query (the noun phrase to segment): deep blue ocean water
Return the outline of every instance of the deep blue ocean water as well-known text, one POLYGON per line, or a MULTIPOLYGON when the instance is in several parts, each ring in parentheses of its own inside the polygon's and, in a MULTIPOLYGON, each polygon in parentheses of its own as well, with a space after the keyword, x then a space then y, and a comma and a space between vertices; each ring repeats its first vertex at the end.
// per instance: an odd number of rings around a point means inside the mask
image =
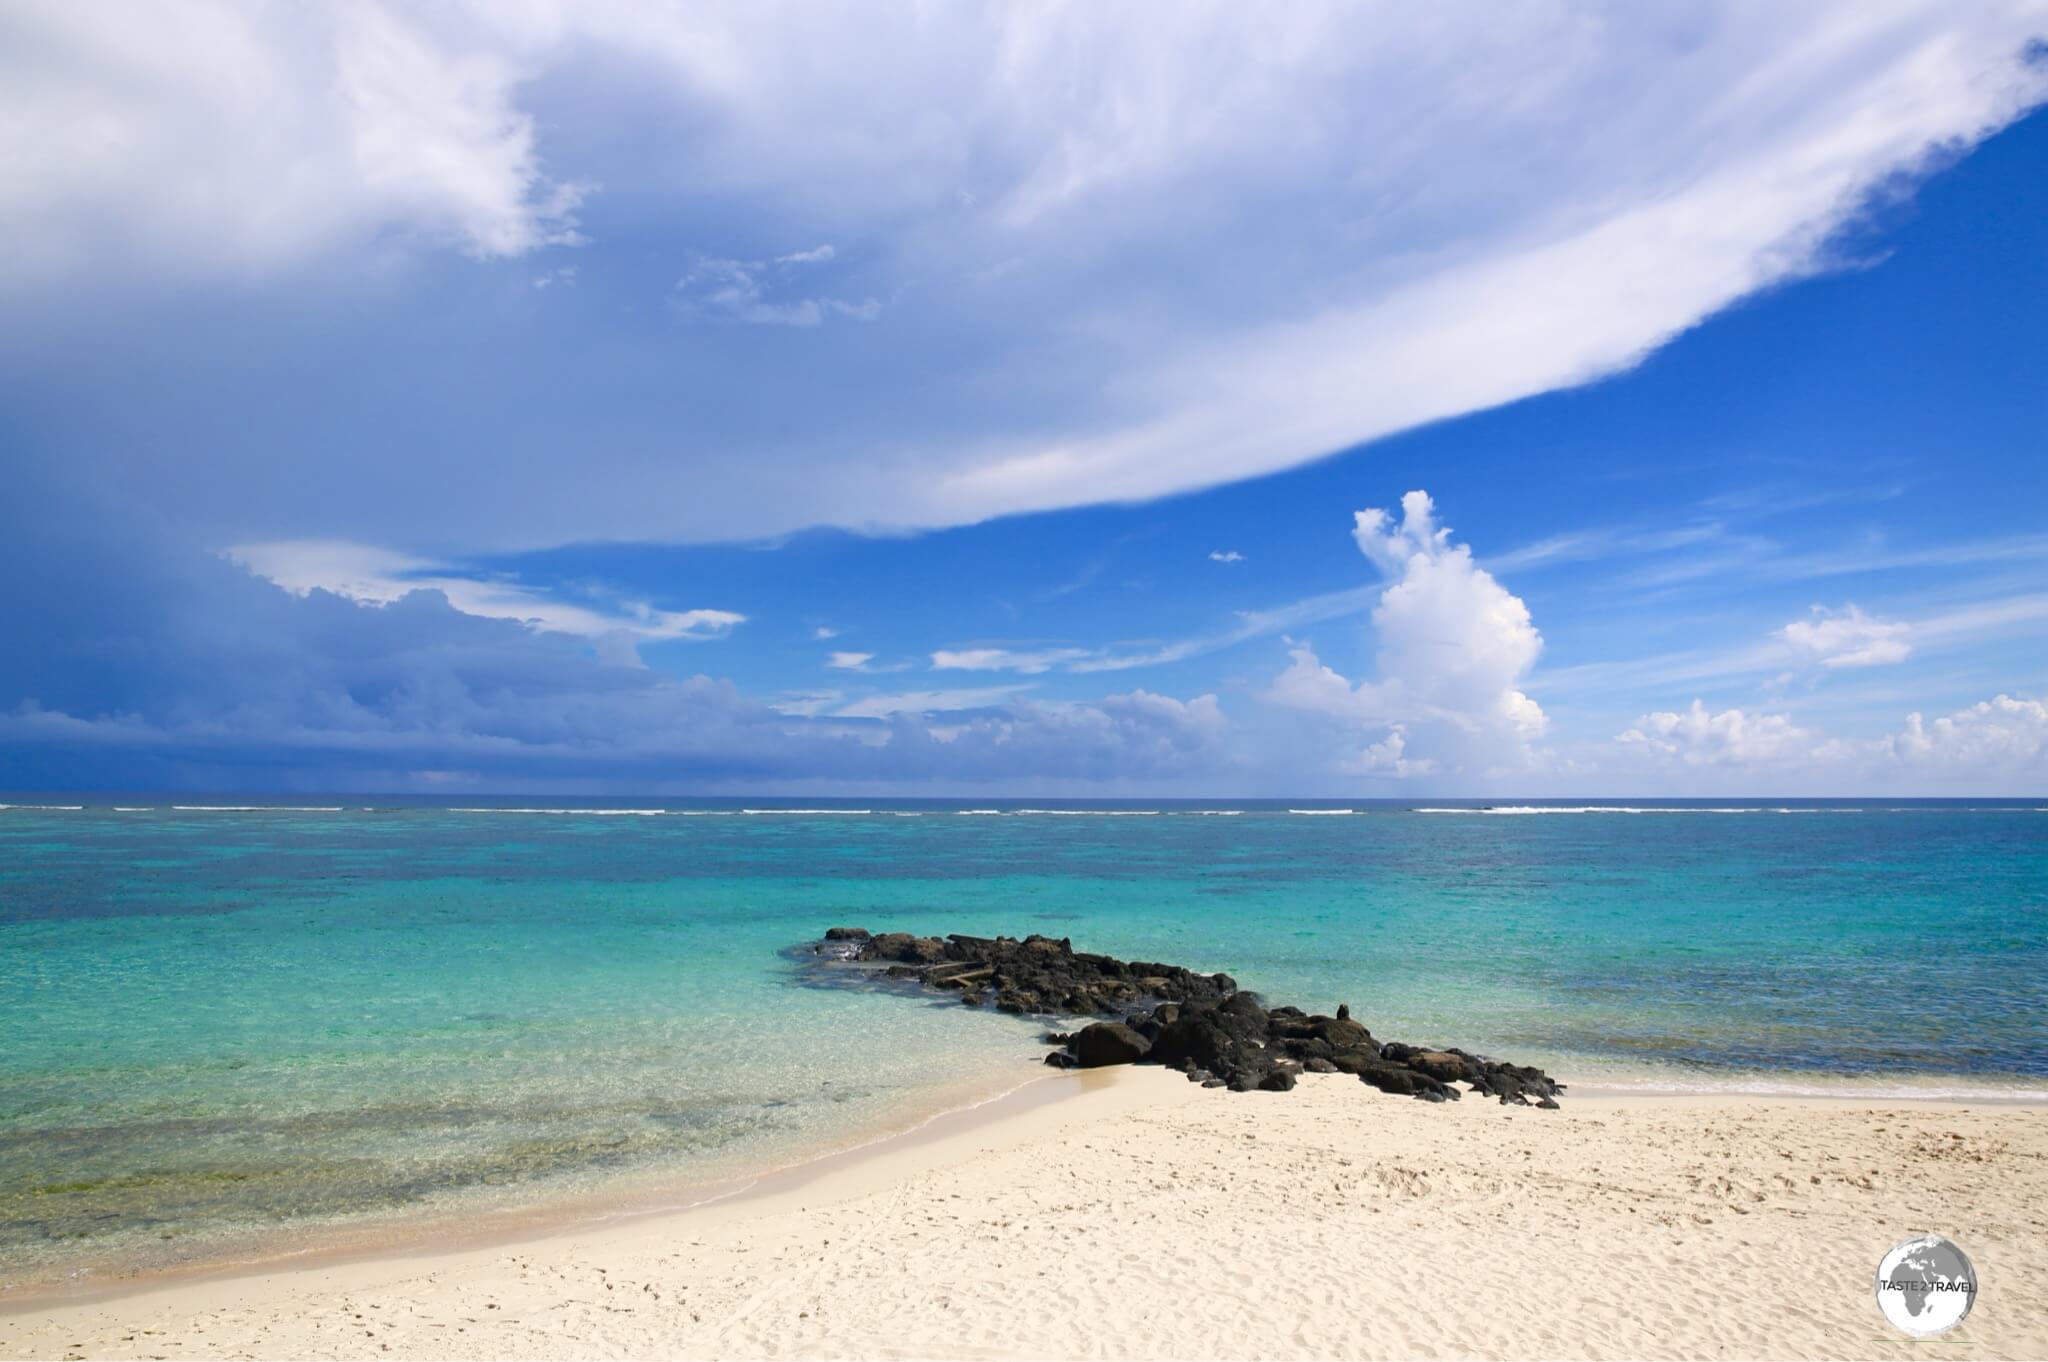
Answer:
POLYGON ((2048 813, 2032 802, 1713 802, 1615 807, 1350 804, 803 801, 659 801, 465 800, 461 809, 417 801, 14 798, 0 813, 0 1283, 105 1264, 160 1265, 226 1253, 252 1241, 399 1216, 500 1209, 624 1187, 703 1183, 855 1140, 1036 1073, 1038 1023, 860 990, 812 987, 784 950, 830 926, 1071 936, 1077 947, 1228 971, 1272 999, 1324 1010, 1346 1001, 1380 1038, 1460 1044, 1600 1083, 1693 1087, 1883 1087, 2048 1092, 2048 813))

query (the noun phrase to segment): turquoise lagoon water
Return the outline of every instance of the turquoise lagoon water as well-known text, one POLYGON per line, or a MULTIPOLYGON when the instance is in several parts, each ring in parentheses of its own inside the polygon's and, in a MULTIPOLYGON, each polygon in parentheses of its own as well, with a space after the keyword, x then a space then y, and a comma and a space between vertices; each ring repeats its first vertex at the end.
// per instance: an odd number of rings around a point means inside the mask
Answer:
POLYGON ((819 983, 784 951, 830 926, 1071 936, 1078 947, 1228 971, 1273 998, 1325 1010, 1345 1000, 1380 1038, 1464 1044, 1602 1084, 2048 1093, 2048 813, 2019 803, 1596 806, 1184 804, 846 803, 815 813, 768 801, 583 804, 549 800, 225 808, 222 800, 129 798, 114 806, 0 808, 0 1283, 205 1259, 399 1217, 495 1211, 617 1191, 705 1184, 860 1139, 1037 1074, 1039 1023, 819 983))

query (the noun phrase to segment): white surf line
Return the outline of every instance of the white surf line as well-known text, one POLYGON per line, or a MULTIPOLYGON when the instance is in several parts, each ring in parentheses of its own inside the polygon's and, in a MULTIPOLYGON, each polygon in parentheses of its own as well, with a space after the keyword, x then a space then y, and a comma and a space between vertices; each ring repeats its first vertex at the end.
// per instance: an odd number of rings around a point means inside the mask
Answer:
POLYGON ((868 809, 775 809, 743 808, 740 812, 745 815, 762 816, 805 816, 836 815, 847 816, 870 815, 874 812, 868 809))
POLYGON ((0 804, 0 810, 43 811, 83 811, 85 806, 81 805, 12 804, 0 804))
POLYGON ((1113 817, 1158 816, 1161 811, 1157 810, 1065 810, 1028 808, 1015 811, 1020 815, 1079 817, 1113 817))
POLYGON ((670 811, 661 809, 539 808, 462 807, 452 807, 446 811, 454 813, 481 814, 578 815, 603 816, 632 816, 647 817, 662 816, 670 811))
POLYGON ((308 812, 335 813, 344 811, 341 806, 206 806, 172 805, 173 811, 200 812, 308 812))
POLYGON ((1619 814, 1640 815, 1669 814, 1702 814, 1735 815, 1772 812, 1764 808, 1707 807, 1693 808, 1634 806, 1566 806, 1548 807, 1526 806, 1497 806, 1482 808, 1419 807, 1412 812, 1430 814, 1455 814, 1502 816, 1619 814))
POLYGON ((1300 816, 1347 816, 1361 813, 1362 811, 1350 809, 1299 809, 1291 808, 1286 811, 1291 815, 1300 816))

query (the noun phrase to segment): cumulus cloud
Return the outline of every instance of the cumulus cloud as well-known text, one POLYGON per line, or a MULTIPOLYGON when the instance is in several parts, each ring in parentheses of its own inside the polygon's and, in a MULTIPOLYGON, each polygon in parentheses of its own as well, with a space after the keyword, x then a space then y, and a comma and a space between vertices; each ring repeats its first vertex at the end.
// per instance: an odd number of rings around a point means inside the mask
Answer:
POLYGON ((1928 793, 2037 793, 2048 780, 2048 703, 2003 694, 1929 721, 1919 711, 1907 715, 1900 730, 1874 737, 1827 736, 1797 724, 1786 714, 1749 713, 1738 707, 1715 712, 1696 699, 1686 711, 1648 713, 1616 738, 1620 754, 1649 762, 1651 769, 1723 768, 1737 787, 1754 791, 1803 787, 1831 793, 1859 793, 1873 788, 1928 793))
POLYGON ((1234 550, 1227 551, 1213 550, 1207 555, 1210 560, 1219 563, 1232 564, 1244 561, 1244 555, 1234 550))
POLYGON ((1810 660, 1830 669, 1871 667, 1901 662, 1911 655, 1910 626, 1900 622, 1884 621, 1867 616, 1853 603, 1838 613, 1816 605, 1808 619, 1792 621, 1778 631, 1778 636, 1810 660))
POLYGON ((835 651, 830 654, 826 666, 835 669, 854 671, 866 671, 868 665, 875 657, 874 653, 850 651, 835 651))
POLYGON ((1974 777, 1992 774, 2028 774, 2037 782, 2048 781, 2048 705, 2038 700, 2001 695, 1927 723, 1918 711, 1909 715, 1903 731, 1884 740, 1880 749, 1892 759, 1907 767, 1941 769, 1974 777))
POLYGON ((1756 765, 1802 759, 1810 753, 1813 735, 1797 726, 1785 715, 1749 715, 1738 707, 1711 714, 1697 698, 1685 712, 1660 712, 1643 715, 1617 741, 1689 765, 1756 765))
POLYGON ((1365 773, 1384 774, 1402 778, 1433 773, 1437 768, 1436 760, 1428 758, 1411 759, 1406 756, 1406 726, 1395 724, 1381 741, 1368 745, 1349 769, 1365 773))
MULTIPOLYGON (((2041 10, 2024 2, 1703 6, 1676 23, 1658 7, 1377 10, 1367 23, 1342 6, 964 6, 843 11, 588 0, 434 8, 30 3, 0 14, 0 217, 12 285, 45 287, 68 327, 126 313, 72 307, 77 290, 127 272, 320 281, 446 248, 496 260, 599 231, 575 185, 606 183, 605 220, 553 344, 491 389, 505 426, 482 480, 470 440, 390 440, 380 414, 401 401, 432 430, 462 389, 422 390, 415 361, 503 327, 501 312, 435 292, 431 336, 412 340, 404 306, 367 298, 344 363, 364 393, 338 420, 350 477, 247 479, 229 506, 199 503, 250 456, 247 407, 214 387, 172 398, 126 387, 138 443, 174 423, 189 434, 176 461, 82 432, 50 455, 118 467, 154 504, 227 520, 220 542, 295 535, 510 550, 595 538, 728 539, 818 525, 940 526, 1030 509, 1156 496, 1280 469, 1386 433, 1615 372, 1735 299, 1829 264, 1828 239, 1866 199, 2017 118, 2048 90, 2048 65, 2021 60, 2041 10), (574 318, 622 315, 596 295, 668 285, 681 267, 649 243, 709 243, 676 295, 685 316, 760 325, 745 347, 714 325, 636 337, 632 362, 574 318), (589 393, 601 386, 614 431, 589 439, 589 393), (884 299, 904 326, 831 326, 878 312, 884 299)), ((193 356, 191 382, 223 385, 231 368, 193 356)), ((182 313, 165 351, 196 345, 182 313)), ((248 313, 292 316, 296 294, 248 313)))
POLYGON ((1361 766, 1412 774, 1440 766, 1472 772, 1526 765, 1548 724, 1541 707, 1519 688, 1543 646, 1525 604, 1474 562, 1468 546, 1452 543, 1449 529, 1436 524, 1433 502, 1424 491, 1404 495, 1399 522, 1377 508, 1355 513, 1353 539, 1388 581, 1372 612, 1377 645, 1374 678, 1355 684, 1322 662, 1310 645, 1296 644, 1289 665, 1265 690, 1270 703, 1382 734, 1360 760, 1361 766))

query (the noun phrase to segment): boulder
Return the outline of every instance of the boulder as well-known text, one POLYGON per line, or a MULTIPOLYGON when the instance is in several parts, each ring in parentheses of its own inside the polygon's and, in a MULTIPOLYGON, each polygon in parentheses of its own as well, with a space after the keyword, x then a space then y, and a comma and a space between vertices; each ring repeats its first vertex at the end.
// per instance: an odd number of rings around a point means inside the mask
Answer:
POLYGON ((1406 1061, 1407 1066, 1445 1083, 1467 1079, 1469 1071, 1463 1058, 1447 1051, 1425 1050, 1410 1055, 1406 1061))
POLYGON ((1454 1099, 1458 1096, 1457 1092, 1441 1082, 1415 1070, 1399 1065, 1381 1061, 1375 1064, 1361 1068, 1357 1073, 1363 1082, 1388 1093, 1418 1097, 1434 1101, 1454 1099))
POLYGON ((1311 1034, 1327 1043, 1335 1050, 1373 1048, 1375 1043, 1366 1027, 1347 1018, 1319 1017, 1310 1018, 1311 1034))
POLYGON ((1091 1024, 1075 1034, 1070 1044, 1079 1068, 1088 1068, 1134 1063, 1144 1058, 1152 1047, 1146 1039, 1126 1025, 1111 1022, 1091 1024))
POLYGON ((1375 1051, 1353 1050, 1333 1051, 1326 1058, 1334 1071, 1362 1076, 1367 1070, 1395 1066, 1387 1065, 1375 1051))
POLYGON ((859 958, 866 960, 894 961, 909 964, 930 964, 946 959, 946 946, 935 938, 913 936, 907 933, 896 932, 872 937, 862 947, 859 958))
POLYGON ((1264 1028, 1270 1017, 1253 993, 1240 991, 1232 994, 1219 1005, 1218 1013, 1256 1022, 1264 1028))
POLYGON ((825 932, 824 939, 828 941, 865 941, 870 939, 871 934, 867 929, 852 927, 832 927, 825 932))

